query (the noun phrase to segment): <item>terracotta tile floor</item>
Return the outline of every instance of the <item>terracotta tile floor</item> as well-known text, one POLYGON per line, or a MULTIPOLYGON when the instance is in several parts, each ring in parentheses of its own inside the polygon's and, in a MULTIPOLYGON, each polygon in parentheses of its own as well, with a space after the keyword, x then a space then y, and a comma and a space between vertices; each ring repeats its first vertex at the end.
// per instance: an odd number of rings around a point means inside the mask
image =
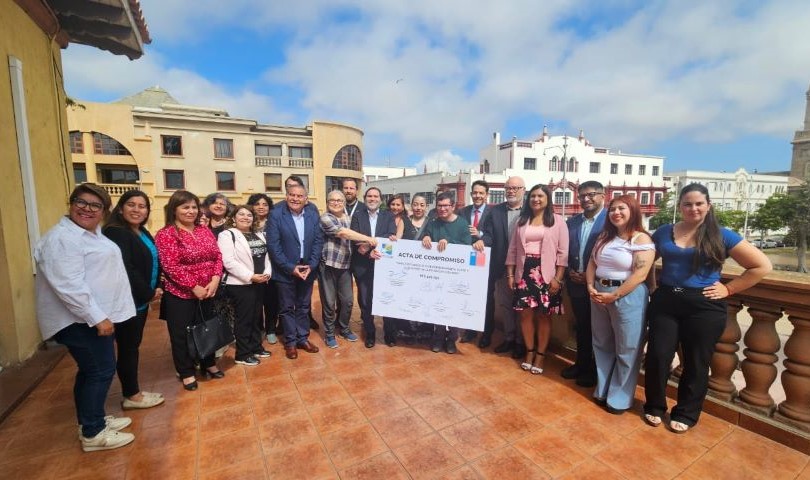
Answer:
MULTIPOLYGON (((639 417, 642 391, 631 414, 613 417, 589 401, 590 391, 559 379, 564 362, 550 357, 545 375, 534 377, 520 370, 515 362, 464 343, 458 355, 436 354, 417 346, 364 348, 362 342, 339 341, 339 349, 326 349, 317 331, 310 337, 322 350, 317 354, 300 353, 298 361, 287 360, 280 345, 267 346, 274 354, 257 367, 235 366, 231 349, 219 363, 227 375, 223 380, 201 381, 198 392, 185 392, 174 376, 165 325, 150 318, 142 348, 141 377, 144 390, 163 392, 167 403, 151 410, 126 412, 133 420, 134 444, 109 452, 82 453, 78 444, 71 393, 75 367, 68 356, 0 427, 0 477, 8 479, 229 479, 412 479, 644 478, 727 478, 810 479, 810 457, 708 415, 686 436, 646 426, 639 417)), ((115 380, 107 404, 108 414, 120 415, 120 387, 115 380)), ((354 331, 360 330, 355 312, 354 331)))

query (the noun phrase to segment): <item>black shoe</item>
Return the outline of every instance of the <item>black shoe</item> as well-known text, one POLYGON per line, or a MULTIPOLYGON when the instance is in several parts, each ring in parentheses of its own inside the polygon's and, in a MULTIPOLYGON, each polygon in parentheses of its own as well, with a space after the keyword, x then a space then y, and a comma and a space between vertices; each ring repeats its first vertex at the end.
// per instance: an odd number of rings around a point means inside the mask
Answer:
POLYGON ((465 331, 460 340, 460 343, 470 343, 474 341, 477 335, 476 331, 468 330, 466 331, 465 331))
POLYGON ((573 364, 561 370, 561 377, 565 379, 576 379, 580 374, 580 369, 577 364, 573 364))
POLYGON ((367 338, 365 341, 365 347, 368 348, 373 348, 375 345, 375 340, 372 338, 367 338))
POLYGON ((205 371, 204 369, 204 375, 209 379, 219 379, 224 378, 225 374, 222 370, 217 370, 216 372, 212 372, 206 369, 205 371))
POLYGON ((235 360, 235 363, 238 364, 248 366, 256 366, 260 364, 261 362, 254 356, 249 356, 243 359, 239 359, 235 360))
POLYGON ((386 336, 384 340, 386 345, 389 347, 393 347, 396 346, 396 339, 393 337, 386 336))
POLYGON ((255 355, 257 357, 263 358, 267 358, 271 356, 271 352, 263 349, 253 355, 255 355))
POLYGON ((449 354, 453 354, 457 353, 457 349, 455 341, 453 340, 448 339, 445 346, 446 348, 446 352, 449 354))
POLYGON ((478 345, 479 348, 482 349, 488 348, 491 344, 492 341, 490 336, 483 334, 479 340, 478 345))
POLYGON ((514 346, 514 342, 510 341, 505 341, 493 349, 494 353, 498 354, 510 352, 513 350, 514 346))
POLYGON ((438 341, 434 341, 431 348, 432 352, 437 353, 441 352, 442 351, 444 342, 440 340, 438 341))
POLYGON ((188 391, 194 391, 198 389, 198 384, 196 380, 188 384, 183 384, 183 388, 188 391))
POLYGON ((594 387, 596 384, 596 375, 592 374, 583 374, 577 377, 575 381, 576 385, 583 387, 594 387))
POLYGON ((511 357, 514 359, 519 359, 525 357, 527 351, 525 345, 516 343, 515 342, 511 357))

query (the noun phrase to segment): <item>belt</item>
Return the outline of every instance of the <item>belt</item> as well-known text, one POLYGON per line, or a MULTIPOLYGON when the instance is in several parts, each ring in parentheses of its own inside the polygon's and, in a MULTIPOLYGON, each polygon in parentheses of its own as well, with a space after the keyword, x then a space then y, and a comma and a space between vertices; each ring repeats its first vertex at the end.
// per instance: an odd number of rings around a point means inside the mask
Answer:
POLYGON ((658 288, 678 294, 689 293, 702 293, 704 288, 677 287, 666 285, 660 285, 658 288))
POLYGON ((624 282, 624 280, 614 280, 597 278, 596 281, 601 285, 607 287, 616 287, 621 286, 624 282))

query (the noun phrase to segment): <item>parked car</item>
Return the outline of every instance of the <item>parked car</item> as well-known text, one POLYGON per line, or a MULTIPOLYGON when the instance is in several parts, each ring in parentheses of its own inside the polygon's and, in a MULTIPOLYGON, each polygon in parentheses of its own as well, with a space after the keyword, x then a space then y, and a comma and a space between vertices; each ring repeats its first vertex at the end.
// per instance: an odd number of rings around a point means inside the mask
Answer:
POLYGON ((762 242, 762 247, 763 249, 772 248, 776 248, 777 246, 777 242, 773 240, 769 239, 767 239, 762 242))

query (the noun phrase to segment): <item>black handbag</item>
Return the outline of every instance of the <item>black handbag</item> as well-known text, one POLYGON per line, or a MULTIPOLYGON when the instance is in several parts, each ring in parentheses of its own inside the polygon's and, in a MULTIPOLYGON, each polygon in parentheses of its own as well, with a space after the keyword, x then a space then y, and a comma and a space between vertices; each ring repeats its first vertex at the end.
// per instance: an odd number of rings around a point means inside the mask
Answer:
POLYGON ((219 349, 233 342, 234 340, 233 332, 229 322, 222 314, 215 313, 206 318, 203 312, 202 302, 198 302, 198 309, 199 315, 195 317, 195 322, 187 327, 187 338, 188 350, 192 357, 199 360, 213 355, 219 349))

